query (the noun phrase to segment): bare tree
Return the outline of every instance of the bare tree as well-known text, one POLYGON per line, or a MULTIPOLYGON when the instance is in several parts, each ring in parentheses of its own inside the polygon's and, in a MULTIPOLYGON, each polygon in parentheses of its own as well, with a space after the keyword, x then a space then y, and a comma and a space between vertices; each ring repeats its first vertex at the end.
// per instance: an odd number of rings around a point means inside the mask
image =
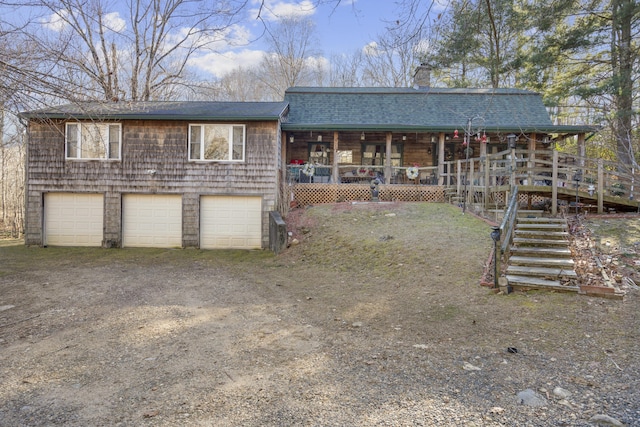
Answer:
POLYGON ((195 0, 129 0, 123 9, 114 9, 116 3, 105 0, 34 0, 32 10, 41 10, 41 17, 23 28, 24 37, 37 46, 38 51, 47 53, 40 66, 48 68, 52 87, 59 88, 62 81, 70 82, 61 96, 69 100, 87 98, 109 100, 147 100, 164 98, 184 82, 188 61, 194 54, 214 48, 215 43, 225 38, 246 2, 233 0, 218 1, 205 5, 195 0))
POLYGON ((357 51, 349 55, 333 55, 330 60, 330 67, 328 79, 328 85, 332 87, 355 87, 362 86, 362 74, 363 56, 362 51, 357 51))
POLYGON ((220 100, 233 101, 261 101, 268 100, 264 92, 264 88, 259 79, 257 69, 238 67, 219 80, 217 87, 220 100))
POLYGON ((320 52, 313 47, 317 45, 315 41, 315 27, 313 22, 309 19, 297 17, 290 17, 279 20, 277 25, 269 29, 268 34, 269 51, 259 68, 258 79, 264 87, 266 97, 273 101, 282 99, 284 92, 288 87, 313 84, 319 80, 317 63, 320 52))
MULTIPOLYGON (((8 119, 9 126, 2 126, 0 129, 0 232, 8 231, 12 237, 18 237, 23 233, 24 227, 24 183, 25 171, 24 167, 25 153, 24 143, 19 132, 14 132, 9 135, 4 134, 3 130, 7 128, 18 129, 23 129, 8 119)), ((0 111, 1 124, 5 122, 4 111, 0 111)))

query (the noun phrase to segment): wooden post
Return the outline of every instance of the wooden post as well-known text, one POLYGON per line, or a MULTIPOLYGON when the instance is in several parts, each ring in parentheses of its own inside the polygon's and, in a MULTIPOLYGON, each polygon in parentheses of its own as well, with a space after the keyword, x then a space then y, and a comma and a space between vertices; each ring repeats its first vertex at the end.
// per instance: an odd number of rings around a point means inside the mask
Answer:
POLYGON ((386 151, 384 168, 385 184, 390 184, 390 181, 392 173, 391 154, 392 156, 392 132, 386 132, 386 151))
POLYGON ((461 161, 459 160, 458 159, 456 164, 457 166, 457 194, 459 195, 461 191, 461 178, 462 180, 461 173, 461 161))
POLYGON ((535 159, 536 139, 537 135, 534 133, 532 133, 528 142, 528 148, 529 156, 527 166, 527 185, 534 185, 533 181, 534 177, 533 170, 535 166, 535 159))
POLYGON ((552 215, 555 216, 557 215, 558 207, 557 203, 558 183, 558 152, 554 149, 552 153, 552 211, 552 215))
POLYGON ((577 136, 578 156, 582 157, 581 158, 579 164, 581 168, 583 168, 585 164, 585 160, 583 159, 586 157, 586 153, 585 134, 580 132, 577 136))
POLYGON ((336 131, 334 131, 333 140, 333 151, 332 174, 332 183, 339 183, 339 166, 338 168, 339 162, 338 154, 339 148, 339 133, 336 131))
POLYGON ((490 188, 490 164, 489 157, 485 152, 485 157, 481 159, 481 163, 484 162, 484 194, 483 201, 484 209, 488 209, 488 205, 489 201, 488 193, 490 188))
POLYGON ((597 174, 597 212, 600 214, 604 213, 603 201, 604 195, 604 174, 603 159, 598 159, 597 174))
POLYGON ((516 151, 513 147, 511 150, 511 175, 510 179, 512 187, 516 185, 516 170, 517 166, 516 159, 516 151))
POLYGON ((467 194, 465 196, 467 201, 467 205, 470 205, 473 201, 471 196, 474 192, 474 162, 471 158, 467 164, 468 172, 466 179, 469 181, 467 194))
MULTIPOLYGON (((438 142, 438 184, 443 186, 445 183, 445 177, 443 176, 444 172, 445 152, 445 134, 442 132, 439 133, 438 142)), ((446 186, 450 184, 447 178, 446 186)))

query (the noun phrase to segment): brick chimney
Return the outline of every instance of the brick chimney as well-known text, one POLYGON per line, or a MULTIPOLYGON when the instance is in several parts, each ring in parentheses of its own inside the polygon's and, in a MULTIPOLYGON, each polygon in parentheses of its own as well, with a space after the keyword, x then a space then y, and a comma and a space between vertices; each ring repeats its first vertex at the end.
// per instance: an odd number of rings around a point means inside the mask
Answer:
POLYGON ((414 76, 414 88, 421 88, 430 87, 430 76, 431 66, 425 63, 421 63, 416 69, 414 76))

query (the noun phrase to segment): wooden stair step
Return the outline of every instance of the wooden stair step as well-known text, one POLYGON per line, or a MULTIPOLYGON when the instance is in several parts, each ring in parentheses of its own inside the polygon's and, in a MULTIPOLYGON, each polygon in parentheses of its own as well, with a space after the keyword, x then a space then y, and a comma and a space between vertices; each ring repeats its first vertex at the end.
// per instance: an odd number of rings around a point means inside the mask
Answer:
POLYGON ((567 247, 568 241, 564 239, 541 239, 529 238, 515 237, 512 242, 520 246, 518 247, 527 246, 558 246, 567 247))
POLYGON ((567 223, 566 219, 562 218, 539 217, 533 217, 531 218, 519 218, 518 220, 518 224, 523 223, 541 223, 558 224, 562 224, 566 225, 567 223))
POLYGON ((579 286, 574 286, 562 285, 559 281, 542 279, 538 278, 524 276, 510 275, 506 276, 509 285, 516 288, 537 289, 553 290, 567 292, 579 292, 579 286))
POLYGON ((568 238, 569 234, 567 231, 559 231, 527 230, 519 230, 514 230, 516 236, 532 236, 539 237, 547 239, 561 239, 568 238))
POLYGON ((512 256, 509 259, 509 265, 525 265, 530 266, 553 267, 557 267, 568 268, 573 269, 575 264, 573 259, 544 258, 538 257, 512 256))
POLYGON ((562 224, 532 223, 527 223, 523 224, 519 223, 515 225, 517 230, 564 230, 568 228, 566 223, 562 224))
POLYGON ((518 210, 518 216, 519 218, 534 217, 538 217, 544 214, 544 210, 518 210))
POLYGON ((571 257, 571 250, 565 247, 560 248, 556 247, 544 247, 522 246, 518 246, 516 247, 512 247, 510 250, 512 254, 523 255, 528 254, 537 256, 542 257, 571 257))
POLYGON ((577 279, 577 273, 572 269, 541 267, 534 267, 511 265, 506 269, 507 275, 526 276, 543 277, 566 278, 577 279))

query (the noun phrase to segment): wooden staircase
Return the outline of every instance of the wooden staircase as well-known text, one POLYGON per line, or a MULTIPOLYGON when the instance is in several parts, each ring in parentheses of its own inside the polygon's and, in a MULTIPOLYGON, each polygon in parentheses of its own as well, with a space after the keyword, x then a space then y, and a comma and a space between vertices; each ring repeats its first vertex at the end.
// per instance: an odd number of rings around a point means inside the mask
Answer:
POLYGON ((553 218, 543 217, 535 211, 520 211, 516 221, 513 242, 509 250, 506 273, 507 284, 512 288, 519 288, 524 290, 539 289, 544 289, 568 292, 578 292, 579 288, 576 284, 577 275, 574 269, 574 261, 571 254, 567 221, 563 218, 553 218))

